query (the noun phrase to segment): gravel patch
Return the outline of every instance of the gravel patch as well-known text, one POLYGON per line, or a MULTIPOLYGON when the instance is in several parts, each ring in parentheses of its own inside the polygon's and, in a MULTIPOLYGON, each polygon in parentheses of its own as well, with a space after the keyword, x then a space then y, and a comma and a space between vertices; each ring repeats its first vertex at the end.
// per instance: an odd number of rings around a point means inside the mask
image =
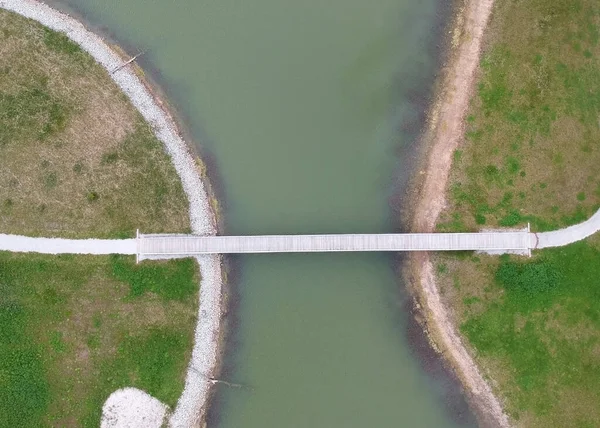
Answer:
POLYGON ((101 428, 123 428, 136 427, 159 428, 161 427, 168 411, 168 407, 158 400, 141 390, 134 388, 124 388, 116 391, 109 396, 104 405, 102 410, 103 414, 103 418, 101 422, 101 428))
MULTIPOLYGON (((175 427, 188 427, 197 425, 203 417, 211 385, 209 379, 217 361, 218 342, 221 311, 222 272, 219 256, 203 256, 197 258, 202 276, 199 309, 194 348, 185 383, 185 388, 169 421, 169 425, 175 427)), ((194 159, 180 135, 171 116, 159 104, 139 78, 128 66, 110 75, 153 129, 156 136, 164 145, 173 162, 189 201, 190 222, 193 233, 203 235, 216 234, 216 227, 207 192, 194 159)), ((59 12, 40 2, 29 0, 0 0, 0 7, 34 20, 54 30, 62 32, 86 51, 110 73, 123 64, 123 60, 102 38, 86 29, 81 23, 69 16, 59 12)), ((129 419, 129 409, 133 408, 140 418, 135 419, 141 423, 131 423, 128 427, 148 427, 142 417, 154 414, 158 417, 158 407, 139 394, 117 394, 112 400, 126 400, 120 405, 112 403, 110 408, 116 410, 109 415, 103 414, 102 426, 111 427, 123 426, 118 422, 121 417, 129 419)))

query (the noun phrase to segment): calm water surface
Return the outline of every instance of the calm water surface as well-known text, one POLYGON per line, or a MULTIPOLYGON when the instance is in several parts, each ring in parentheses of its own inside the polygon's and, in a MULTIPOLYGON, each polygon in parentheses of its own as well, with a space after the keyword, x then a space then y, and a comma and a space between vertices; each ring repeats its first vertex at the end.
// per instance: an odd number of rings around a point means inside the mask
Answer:
MULTIPOLYGON (((141 0, 68 0, 67 5, 134 52, 148 50, 142 63, 162 85, 191 133, 214 157, 226 202, 226 231, 231 234, 322 233, 368 233, 393 231, 388 201, 408 162, 396 155, 413 140, 419 129, 418 102, 431 86, 440 0, 253 0, 155 1, 141 0)), ((244 389, 219 389, 211 421, 221 427, 450 427, 458 425, 449 413, 442 383, 425 374, 406 340, 407 316, 400 303, 402 295, 387 256, 371 254, 254 255, 238 259, 239 319, 228 354, 226 378, 249 387, 244 389)))

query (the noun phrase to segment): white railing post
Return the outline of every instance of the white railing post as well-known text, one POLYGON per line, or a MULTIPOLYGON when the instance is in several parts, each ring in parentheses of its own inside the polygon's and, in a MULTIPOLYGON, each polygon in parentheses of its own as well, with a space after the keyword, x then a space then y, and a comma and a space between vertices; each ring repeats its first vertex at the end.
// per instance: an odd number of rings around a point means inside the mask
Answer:
POLYGON ((530 222, 528 222, 527 227, 528 237, 529 237, 528 241, 530 242, 528 250, 528 257, 532 258, 531 240, 531 233, 530 222))
POLYGON ((136 229, 136 264, 139 264, 140 258, 140 242, 139 229, 136 229))

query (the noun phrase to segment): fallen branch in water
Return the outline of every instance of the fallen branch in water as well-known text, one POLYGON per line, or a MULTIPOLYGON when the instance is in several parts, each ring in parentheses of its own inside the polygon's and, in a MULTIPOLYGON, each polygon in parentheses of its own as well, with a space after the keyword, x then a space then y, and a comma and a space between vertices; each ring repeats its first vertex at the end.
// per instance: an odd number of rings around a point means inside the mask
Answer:
POLYGON ((142 51, 127 61, 123 64, 116 68, 110 73, 113 74, 122 69, 133 62, 138 58, 146 52, 144 51, 142 51))
POLYGON ((192 370, 201 376, 206 378, 210 383, 214 385, 220 383, 231 387, 247 389, 252 389, 252 388, 246 385, 239 384, 226 381, 218 379, 208 376, 200 371, 193 367, 190 367, 191 371, 192 370))
POLYGON ((219 383, 224 384, 231 387, 240 388, 245 388, 245 386, 240 384, 232 383, 226 381, 213 378, 209 378, 209 382, 214 385, 215 384, 219 383))

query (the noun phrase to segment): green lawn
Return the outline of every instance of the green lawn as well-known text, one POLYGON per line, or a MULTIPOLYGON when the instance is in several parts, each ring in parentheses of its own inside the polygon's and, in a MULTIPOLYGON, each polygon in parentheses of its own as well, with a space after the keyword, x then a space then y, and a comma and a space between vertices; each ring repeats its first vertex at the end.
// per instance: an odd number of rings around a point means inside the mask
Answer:
MULTIPOLYGON (((529 222, 534 231, 551 230, 584 221, 600 206, 600 4, 591 0, 497 0, 488 33, 475 92, 468 112, 464 141, 454 155, 450 184, 448 189, 449 203, 437 226, 439 230, 452 231, 478 230, 488 227, 525 227, 529 222)), ((600 420, 600 243, 599 236, 564 248, 535 251, 532 260, 514 256, 497 257, 471 254, 434 256, 442 295, 453 311, 455 320, 507 411, 519 426, 554 427, 592 427, 600 420)))
MULTIPOLYGON (((482 357, 501 360, 508 365, 502 385, 509 398, 511 414, 517 418, 523 413, 531 413, 549 426, 593 426, 600 415, 597 405, 600 401, 600 283, 600 247, 585 241, 562 248, 546 250, 533 260, 525 262, 517 258, 503 257, 498 266, 490 270, 495 279, 490 286, 489 294, 501 297, 488 298, 479 309, 471 309, 460 329, 482 357)), ((479 301, 466 299, 465 306, 469 308, 479 301)), ((490 269, 485 264, 479 269, 490 269)))
POLYGON ((111 392, 122 387, 133 386, 144 390, 171 406, 175 405, 183 387, 185 370, 192 348, 198 280, 195 264, 192 259, 136 265, 132 257, 17 255, 0 252, 0 403, 0 427, 19 427, 75 425, 98 426, 101 406, 111 392))
MULTIPOLYGON (((185 232, 189 230, 188 203, 177 174, 161 143, 101 66, 66 37, 9 12, 0 9, 0 233, 71 237, 133 237, 137 228, 145 232, 185 232)), ((0 253, 0 428, 52 426, 99 426, 102 404, 115 389, 131 386, 142 389, 172 407, 183 390, 184 379, 193 344, 193 335, 197 317, 199 272, 193 259, 164 262, 147 262, 137 265, 132 257, 108 256, 60 256, 0 253)))

